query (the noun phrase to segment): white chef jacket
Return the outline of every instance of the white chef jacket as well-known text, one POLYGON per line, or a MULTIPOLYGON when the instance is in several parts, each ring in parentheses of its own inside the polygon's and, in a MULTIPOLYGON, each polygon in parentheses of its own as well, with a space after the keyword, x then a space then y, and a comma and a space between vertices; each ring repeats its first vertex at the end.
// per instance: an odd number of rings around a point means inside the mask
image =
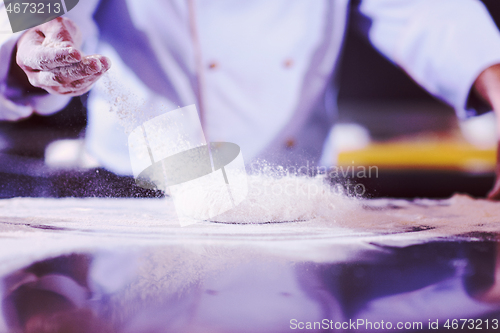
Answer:
MULTIPOLYGON (((79 4, 66 15, 78 24, 83 33, 86 53, 100 53, 110 57, 113 64, 110 74, 112 86, 99 82, 92 91, 88 100, 87 148, 105 167, 119 174, 131 174, 127 143, 127 126, 140 124, 141 120, 193 103, 198 106, 207 140, 233 142, 240 146, 246 162, 261 158, 277 163, 301 165, 318 160, 323 149, 323 144, 334 121, 336 92, 335 78, 348 16, 349 0, 255 0, 249 1, 165 0, 80 0, 79 4), (121 92, 131 103, 109 112, 121 92)), ((469 93, 475 79, 487 67, 500 62, 500 35, 484 6, 477 0, 363 0, 359 8, 361 13, 369 22, 367 34, 371 42, 387 57, 401 67, 431 93, 452 105, 461 118, 477 113, 469 102, 469 93)), ((7 84, 8 63, 18 35, 0 35, 0 119, 13 120, 25 117, 32 113, 49 114, 60 110, 70 99, 62 96, 29 96, 7 84)))

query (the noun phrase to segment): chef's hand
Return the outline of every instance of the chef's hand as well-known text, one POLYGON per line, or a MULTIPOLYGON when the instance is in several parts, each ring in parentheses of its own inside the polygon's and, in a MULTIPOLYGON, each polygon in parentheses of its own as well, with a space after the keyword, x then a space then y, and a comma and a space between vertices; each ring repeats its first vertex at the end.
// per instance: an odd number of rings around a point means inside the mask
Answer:
POLYGON ((27 30, 18 41, 17 48, 16 63, 25 73, 30 84, 35 87, 41 88, 52 94, 72 96, 79 96, 90 90, 92 86, 110 67, 109 58, 99 55, 84 56, 80 50, 82 42, 79 29, 71 20, 59 17, 41 25, 27 30))
POLYGON ((477 93, 491 105, 496 114, 498 143, 496 173, 496 180, 493 188, 488 195, 488 199, 495 200, 500 200, 500 64, 496 64, 488 68, 480 74, 475 83, 474 87, 477 93))
MULTIPOLYGON (((497 154, 496 177, 496 180, 493 189, 489 192, 488 197, 488 199, 495 200, 500 200, 500 142, 498 143, 497 154)), ((499 115, 497 112, 497 117, 498 119, 499 115)), ((497 124, 499 125, 498 122, 497 120, 497 124)), ((496 127, 500 129, 500 127, 496 127)))

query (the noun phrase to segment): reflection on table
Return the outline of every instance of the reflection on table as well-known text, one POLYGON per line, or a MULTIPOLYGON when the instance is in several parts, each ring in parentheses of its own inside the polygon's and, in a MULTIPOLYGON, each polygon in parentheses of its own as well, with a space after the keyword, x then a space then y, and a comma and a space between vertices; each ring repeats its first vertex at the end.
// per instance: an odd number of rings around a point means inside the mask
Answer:
MULTIPOLYGON (((232 249, 217 245, 147 247, 139 251, 123 250, 71 254, 41 261, 3 277, 3 316, 6 326, 13 332, 165 332, 286 332, 303 329, 309 331, 393 331, 399 329, 427 330, 437 322, 441 330, 454 319, 481 319, 482 329, 497 327, 500 301, 500 267, 499 244, 490 234, 489 239, 475 242, 460 240, 439 240, 403 247, 392 247, 379 244, 372 250, 360 249, 352 259, 320 263, 292 260, 270 253, 257 253, 251 248, 232 249)), ((461 327, 471 323, 457 321, 461 327)))

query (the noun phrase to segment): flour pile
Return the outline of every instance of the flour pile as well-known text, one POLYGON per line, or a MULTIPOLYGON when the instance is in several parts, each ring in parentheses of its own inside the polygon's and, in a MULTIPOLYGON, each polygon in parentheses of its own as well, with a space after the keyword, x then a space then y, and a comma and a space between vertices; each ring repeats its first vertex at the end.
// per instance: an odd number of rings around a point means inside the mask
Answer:
POLYGON ((327 184, 323 176, 312 177, 289 175, 277 178, 271 175, 249 175, 248 180, 248 194, 246 199, 231 210, 219 215, 211 220, 215 222, 232 223, 260 223, 306 221, 317 218, 333 220, 340 217, 342 213, 359 207, 359 201, 355 198, 348 197, 327 184))

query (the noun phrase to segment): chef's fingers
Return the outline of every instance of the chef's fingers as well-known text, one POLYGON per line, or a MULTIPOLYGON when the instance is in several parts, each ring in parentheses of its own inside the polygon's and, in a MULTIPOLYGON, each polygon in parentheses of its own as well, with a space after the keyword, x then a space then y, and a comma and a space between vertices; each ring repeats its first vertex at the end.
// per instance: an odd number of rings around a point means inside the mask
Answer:
POLYGON ((34 72, 39 71, 51 70, 55 68, 67 66, 80 62, 82 58, 82 55, 80 51, 72 47, 61 48, 45 47, 37 46, 39 47, 32 48, 28 50, 23 50, 20 46, 16 59, 17 63, 25 72, 30 71, 34 72))
POLYGON ((57 94, 69 96, 79 96, 89 91, 92 87, 104 74, 110 67, 105 67, 99 72, 81 79, 70 82, 63 85, 55 85, 47 88, 46 90, 53 94, 57 94))
POLYGON ((494 186, 492 190, 488 193, 487 197, 489 200, 493 200, 497 201, 500 200, 500 178, 498 175, 494 186))
POLYGON ((55 74, 61 79, 62 83, 68 83, 86 78, 98 73, 103 73, 107 71, 110 67, 110 63, 109 59, 103 56, 99 55, 95 55, 89 56, 83 58, 81 62, 74 64, 70 66, 60 67, 56 68, 51 71, 55 74))
POLYGON ((28 78, 31 85, 44 89, 53 94, 77 96, 87 92, 92 86, 110 67, 110 63, 109 59, 103 56, 90 56, 84 58, 80 63, 69 66, 59 68, 49 71, 27 72, 28 78))

